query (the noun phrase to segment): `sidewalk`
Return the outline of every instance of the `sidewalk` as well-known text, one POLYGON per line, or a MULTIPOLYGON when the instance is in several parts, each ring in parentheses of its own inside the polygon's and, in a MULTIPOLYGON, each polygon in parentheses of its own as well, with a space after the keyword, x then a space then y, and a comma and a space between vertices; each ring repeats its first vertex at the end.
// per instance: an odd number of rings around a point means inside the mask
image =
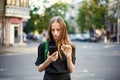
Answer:
MULTIPOLYGON (((9 54, 14 54, 12 55, 17 54, 29 54, 33 53, 31 54, 37 53, 37 51, 39 43, 29 43, 29 44, 21 46, 22 45, 10 46, 4 47, 6 46, 2 47, 0 45, 0 55, 9 54)), ((98 43, 109 44, 107 45, 113 44, 118 45, 116 46, 120 47, 120 44, 119 44, 115 42, 111 42, 103 43, 105 42, 100 42, 98 43)))
POLYGON ((28 44, 23 46, 19 45, 13 46, 8 46, 0 47, 0 55, 9 54, 26 54, 37 53, 37 45, 36 44, 34 45, 28 44))

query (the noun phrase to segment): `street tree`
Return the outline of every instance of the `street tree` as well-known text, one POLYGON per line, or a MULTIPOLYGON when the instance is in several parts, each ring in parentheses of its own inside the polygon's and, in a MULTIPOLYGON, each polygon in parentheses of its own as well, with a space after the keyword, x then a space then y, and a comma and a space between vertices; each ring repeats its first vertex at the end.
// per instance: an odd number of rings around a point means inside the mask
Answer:
POLYGON ((108 14, 107 11, 108 13, 107 8, 107 4, 108 0, 84 0, 81 6, 80 6, 78 15, 77 22, 79 26, 80 31, 85 32, 83 31, 93 29, 100 28, 104 28, 105 26, 105 22, 106 18, 104 17, 108 14))
POLYGON ((38 24, 40 23, 39 16, 39 14, 33 14, 34 10, 30 10, 30 17, 31 17, 26 24, 23 30, 24 32, 28 33, 33 32, 33 33, 38 30, 38 26, 40 26, 38 24))
POLYGON ((53 5, 49 7, 45 7, 44 5, 45 11, 41 14, 34 14, 34 12, 39 10, 40 8, 35 7, 33 10, 31 10, 30 14, 31 18, 29 19, 24 29, 25 32, 27 33, 32 32, 36 32, 37 30, 40 34, 41 33, 43 29, 47 29, 48 24, 50 19, 55 16, 60 16, 64 18, 66 13, 67 8, 67 4, 63 3, 57 3, 53 4, 53 5))

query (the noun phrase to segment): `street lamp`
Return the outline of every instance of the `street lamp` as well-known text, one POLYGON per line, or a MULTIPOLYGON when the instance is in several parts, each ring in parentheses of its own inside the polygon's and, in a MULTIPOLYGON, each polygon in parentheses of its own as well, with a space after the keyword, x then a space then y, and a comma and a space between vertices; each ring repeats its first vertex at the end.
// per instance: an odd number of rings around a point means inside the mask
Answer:
POLYGON ((119 7, 120 3, 119 0, 118 0, 117 7, 118 11, 118 15, 117 24, 117 41, 119 44, 120 38, 119 40, 120 36, 120 18, 119 11, 119 7))

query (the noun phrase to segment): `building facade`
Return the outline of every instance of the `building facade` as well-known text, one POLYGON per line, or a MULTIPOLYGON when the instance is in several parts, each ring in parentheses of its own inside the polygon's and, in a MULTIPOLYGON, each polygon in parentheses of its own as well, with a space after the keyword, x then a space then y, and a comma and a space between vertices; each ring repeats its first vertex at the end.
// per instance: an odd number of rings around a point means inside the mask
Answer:
POLYGON ((110 39, 111 41, 115 41, 119 42, 120 40, 120 0, 109 0, 109 5, 108 3, 109 9, 108 7, 109 13, 108 15, 112 15, 111 16, 113 20, 113 22, 109 22, 106 27, 107 27, 107 31, 108 31, 110 35, 110 39))
POLYGON ((78 28, 78 26, 76 22, 78 15, 78 10, 81 5, 83 1, 81 0, 71 0, 71 2, 68 6, 68 10, 66 14, 66 19, 70 25, 74 30, 75 33, 79 33, 80 32, 78 28))
POLYGON ((30 17, 29 12, 29 0, 0 0, 0 43, 6 45, 22 44, 23 42, 23 22, 27 21, 30 17))

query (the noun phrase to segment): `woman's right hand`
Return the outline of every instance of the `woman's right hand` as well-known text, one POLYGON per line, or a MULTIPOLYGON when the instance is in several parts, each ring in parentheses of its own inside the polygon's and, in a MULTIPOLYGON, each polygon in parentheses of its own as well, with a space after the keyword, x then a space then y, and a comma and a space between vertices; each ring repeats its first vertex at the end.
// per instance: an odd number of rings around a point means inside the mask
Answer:
POLYGON ((50 63, 56 61, 58 58, 58 51, 57 51, 50 55, 50 52, 48 50, 47 59, 50 63))
POLYGON ((48 50, 47 58, 43 63, 38 66, 38 71, 41 72, 44 70, 45 70, 46 67, 52 62, 56 61, 58 58, 58 51, 54 52, 51 56, 48 50))

